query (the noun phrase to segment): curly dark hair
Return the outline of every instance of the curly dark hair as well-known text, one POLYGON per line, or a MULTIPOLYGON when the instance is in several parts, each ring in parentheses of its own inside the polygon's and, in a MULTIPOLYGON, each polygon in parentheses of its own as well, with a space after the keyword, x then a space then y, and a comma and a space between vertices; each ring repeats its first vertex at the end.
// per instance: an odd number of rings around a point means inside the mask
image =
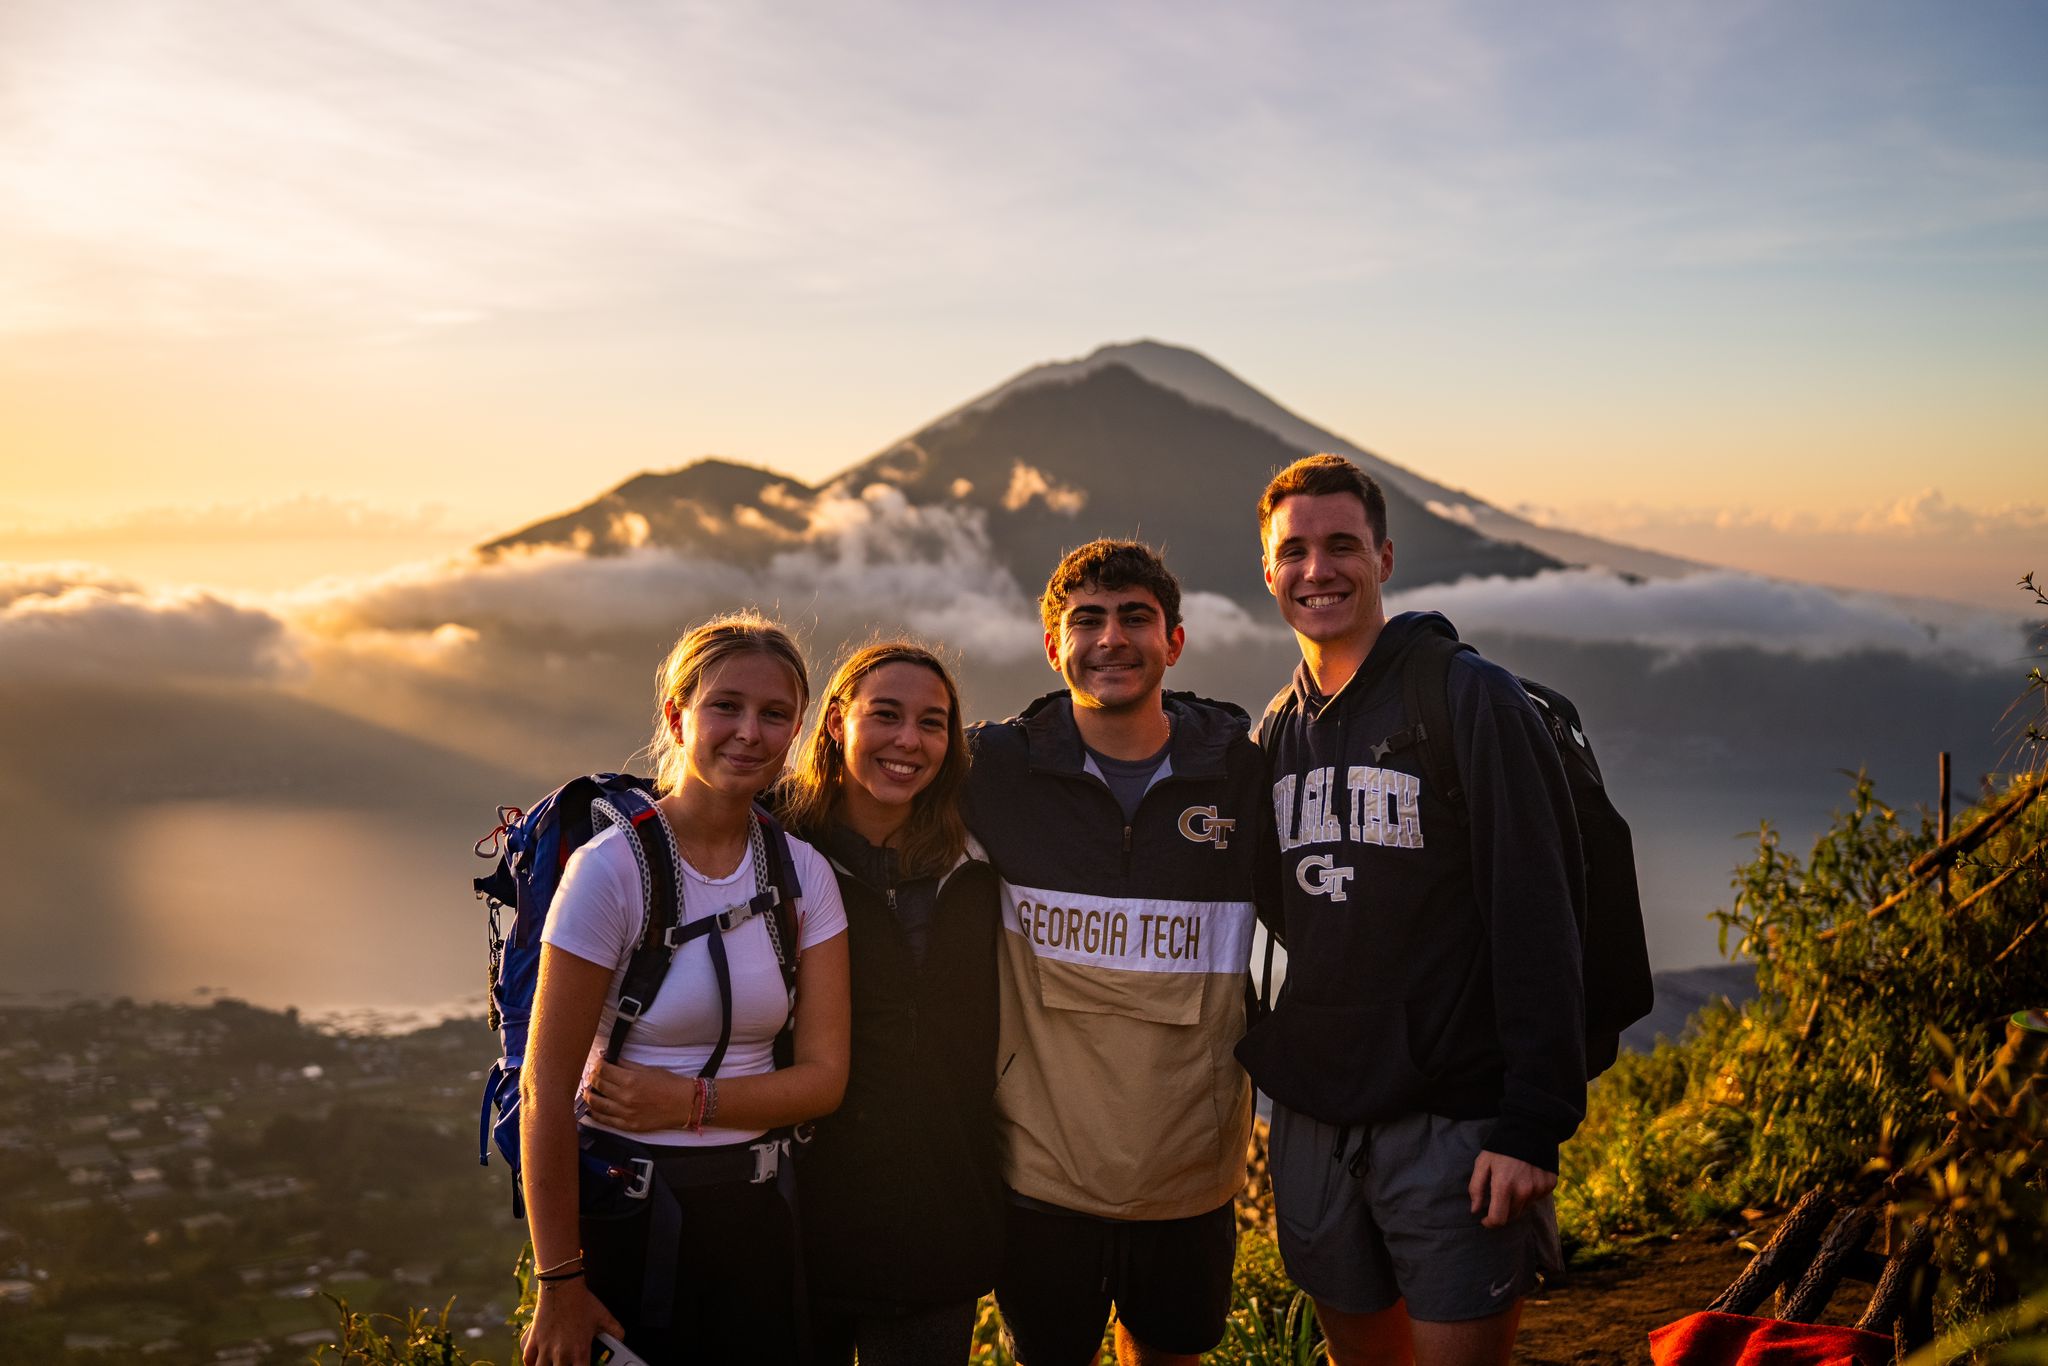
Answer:
POLYGON ((1069 595, 1077 589, 1115 590, 1130 587, 1147 589, 1158 600, 1169 633, 1181 624, 1181 588, 1178 580, 1155 551, 1140 541, 1100 538, 1068 552, 1051 574, 1041 599, 1041 618, 1046 631, 1056 630, 1069 595))

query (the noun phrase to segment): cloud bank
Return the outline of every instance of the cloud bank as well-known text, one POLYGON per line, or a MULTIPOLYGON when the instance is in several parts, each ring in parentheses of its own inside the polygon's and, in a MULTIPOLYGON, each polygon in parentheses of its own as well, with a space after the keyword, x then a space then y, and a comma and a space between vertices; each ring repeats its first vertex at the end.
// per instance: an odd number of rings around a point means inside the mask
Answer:
MULTIPOLYGON (((1884 538, 1896 541, 1933 540, 1961 537, 2041 536, 2048 533, 2048 504, 2017 501, 1976 509, 1950 501, 1938 487, 1930 487, 1882 505, 1829 512, 1789 509, 1668 507, 1639 503, 1590 503, 1573 508, 1568 514, 1526 503, 1513 511, 1542 525, 1560 525, 1604 535, 1643 536, 1674 532, 1771 533, 1789 536, 1884 538)), ((1452 510, 1430 504, 1441 515, 1453 515, 1452 510)))
POLYGON ((0 681, 82 679, 135 682, 281 678, 295 669, 299 659, 286 622, 271 612, 235 603, 205 591, 151 589, 85 565, 20 566, 0 564, 0 681))
POLYGON ((1527 579, 1473 579, 1389 595, 1389 611, 1424 609, 1442 611, 1467 634, 1498 633, 1639 644, 1674 653, 1743 646, 1814 659, 1881 650, 1970 669, 2008 664, 2026 653, 2024 626, 2014 617, 1954 610, 1939 620, 1923 619, 1889 599, 1721 570, 1674 580, 1634 581, 1601 570, 1550 571, 1527 579))
POLYGON ((2021 573, 2048 568, 2048 505, 2018 500, 1974 507, 1952 501, 1936 487, 1889 502, 1823 513, 1777 508, 1704 509, 1632 503, 1591 503, 1560 510, 1523 506, 1514 511, 1540 523, 1553 524, 1712 563, 1738 565, 1755 573, 1875 591, 1944 598, 2000 613, 2025 610, 2027 603, 2012 587, 2021 573))
MULTIPOLYGON (((901 629, 945 644, 976 663, 1001 666, 1035 660, 1041 646, 1035 599, 996 561, 980 511, 955 505, 914 506, 891 484, 820 497, 787 546, 757 568, 689 557, 647 543, 602 556, 556 546, 422 563, 367 577, 331 579, 297 591, 238 599, 197 589, 161 589, 85 565, 0 566, 0 678, 294 679, 342 658, 443 675, 503 668, 509 659, 615 652, 741 605, 756 606, 822 643, 901 629)), ((2018 617, 1956 611, 1930 621, 1891 600, 1727 572, 1641 583, 1596 570, 1570 570, 1524 579, 1470 580, 1389 595, 1389 610, 1442 610, 1466 632, 1642 644, 1670 653, 1745 646, 1813 659, 1882 650, 1966 669, 2007 664, 2026 652, 2018 617)), ((1276 616, 1210 593, 1192 593, 1183 605, 1193 649, 1286 651, 1292 642, 1276 616)))

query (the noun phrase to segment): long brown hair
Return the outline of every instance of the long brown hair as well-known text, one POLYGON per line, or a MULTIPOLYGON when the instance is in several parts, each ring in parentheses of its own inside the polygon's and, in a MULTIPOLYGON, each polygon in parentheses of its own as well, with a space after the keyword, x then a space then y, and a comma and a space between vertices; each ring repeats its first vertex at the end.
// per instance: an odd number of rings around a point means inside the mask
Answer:
POLYGON ((820 832, 835 818, 847 769, 843 747, 829 732, 827 718, 836 711, 843 719, 864 677, 888 663, 907 663, 928 669, 942 681, 948 700, 947 749, 931 782, 914 797, 898 851, 905 876, 943 876, 960 857, 968 836, 957 803, 969 767, 956 683, 942 660, 928 648, 909 640, 893 640, 862 646, 843 660, 833 674, 795 768, 781 789, 782 809, 789 829, 806 836, 820 832))
POLYGON ((666 703, 687 704, 709 667, 737 654, 758 653, 775 659, 788 667, 795 685, 799 716, 807 703, 809 686, 807 670, 800 650, 781 626, 754 612, 737 612, 709 620, 685 633, 674 645, 658 669, 653 738, 647 751, 655 762, 656 788, 665 795, 674 792, 682 781, 684 758, 666 716, 666 703))

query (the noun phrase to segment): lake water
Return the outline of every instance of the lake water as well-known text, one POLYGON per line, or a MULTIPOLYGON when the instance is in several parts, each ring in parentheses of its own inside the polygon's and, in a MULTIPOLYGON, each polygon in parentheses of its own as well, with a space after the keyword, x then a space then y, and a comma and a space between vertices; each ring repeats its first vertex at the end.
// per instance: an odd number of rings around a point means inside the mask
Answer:
MULTIPOLYGON (((127 811, 72 847, 38 851, 43 868, 61 869, 57 905, 10 908, 5 927, 12 950, 0 966, 0 992, 17 999, 52 999, 54 992, 196 1001, 224 993, 274 1008, 290 1005, 316 1016, 366 1011, 420 1020, 482 1011, 486 936, 483 904, 474 899, 468 881, 488 866, 470 853, 474 820, 427 820, 354 810, 197 801, 127 811)), ((1653 963, 1662 970, 1719 961, 1707 910, 1726 903, 1729 870, 1752 854, 1737 832, 1754 827, 1756 794, 1649 790, 1626 795, 1637 836, 1653 963)), ((1787 843, 1803 851, 1821 816, 1794 822, 1787 843)), ((1799 803, 1824 814, 1827 799, 1810 794, 1799 803)))
POLYGON ((200 801, 112 815, 89 849, 38 852, 65 868, 65 908, 31 907, 32 922, 8 928, 17 949, 0 969, 0 992, 32 1001, 64 992, 195 1002, 222 993, 270 1006, 294 1005, 311 1014, 373 1010, 419 1018, 481 1011, 486 944, 483 904, 474 900, 466 880, 487 866, 469 853, 475 830, 431 828, 402 818, 352 811, 200 801))

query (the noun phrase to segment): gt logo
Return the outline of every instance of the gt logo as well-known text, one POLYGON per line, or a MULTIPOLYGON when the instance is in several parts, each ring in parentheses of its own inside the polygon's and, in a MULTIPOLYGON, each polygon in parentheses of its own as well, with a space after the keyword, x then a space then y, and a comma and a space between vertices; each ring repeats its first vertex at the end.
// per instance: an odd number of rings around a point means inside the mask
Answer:
POLYGON ((1297 864, 1296 879, 1299 886, 1311 895, 1326 896, 1334 903, 1348 900, 1343 884, 1355 876, 1355 870, 1349 867, 1335 868, 1333 855, 1325 853, 1305 857, 1297 864))
POLYGON ((1183 810, 1178 823, 1179 832, 1191 842, 1210 842, 1218 851, 1227 848, 1227 835, 1234 829, 1235 819, 1220 818, 1216 806, 1196 806, 1183 810))

